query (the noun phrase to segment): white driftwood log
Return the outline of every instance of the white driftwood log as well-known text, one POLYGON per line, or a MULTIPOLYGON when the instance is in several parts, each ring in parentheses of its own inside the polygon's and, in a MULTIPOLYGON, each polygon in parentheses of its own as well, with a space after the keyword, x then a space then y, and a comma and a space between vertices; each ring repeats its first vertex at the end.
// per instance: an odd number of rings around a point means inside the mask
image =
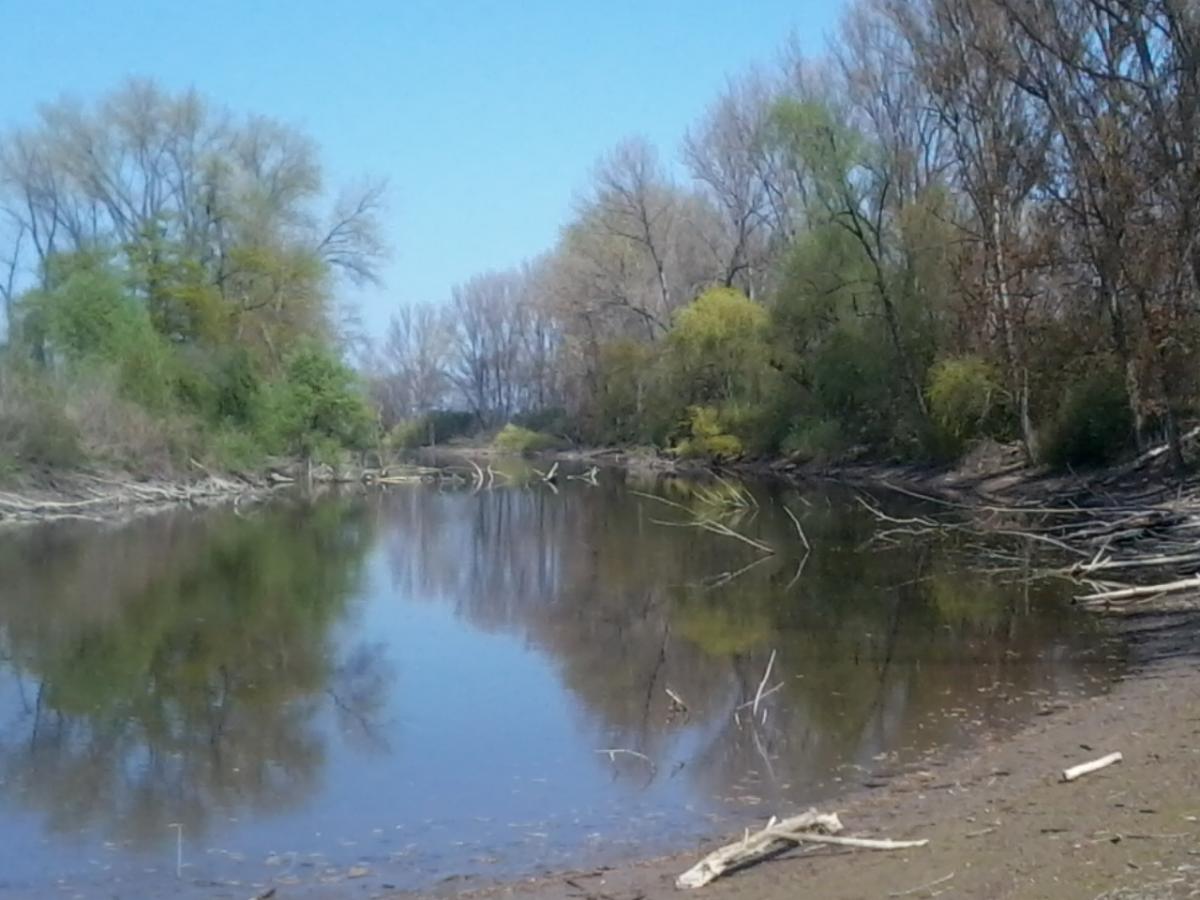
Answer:
POLYGON ((811 809, 804 813, 779 822, 773 817, 763 829, 753 834, 748 832, 742 840, 724 846, 709 854, 677 878, 676 885, 680 888, 696 888, 704 886, 728 872, 759 861, 784 848, 804 842, 821 843, 877 850, 897 850, 926 846, 927 840, 899 841, 844 837, 836 834, 844 829, 836 814, 823 814, 811 809))
POLYGON ((778 822, 774 816, 763 829, 740 840, 715 850, 677 878, 676 883, 677 888, 697 888, 707 885, 728 871, 756 861, 786 846, 798 844, 801 834, 819 829, 826 834, 831 834, 842 830, 842 825, 836 814, 820 814, 813 808, 804 813, 778 822))
POLYGON ((1062 781, 1071 782, 1082 776, 1099 770, 1111 765, 1122 761, 1123 757, 1120 752, 1115 752, 1096 760, 1065 769, 1062 774, 1062 781))

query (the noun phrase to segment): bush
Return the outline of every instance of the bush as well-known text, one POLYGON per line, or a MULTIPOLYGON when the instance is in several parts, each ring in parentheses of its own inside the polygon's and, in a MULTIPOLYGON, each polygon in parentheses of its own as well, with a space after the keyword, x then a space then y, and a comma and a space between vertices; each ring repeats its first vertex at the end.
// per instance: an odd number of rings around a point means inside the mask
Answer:
POLYGON ((261 411, 261 428, 268 445, 309 458, 330 459, 338 448, 365 449, 370 442, 375 428, 372 417, 352 371, 328 351, 312 344, 299 350, 288 360, 284 380, 269 384, 263 392, 261 411))
POLYGON ((228 471, 254 471, 263 463, 266 454, 259 440, 252 434, 242 429, 228 426, 218 429, 210 440, 206 456, 212 461, 217 468, 228 471))
POLYGON ((403 420, 394 425, 387 436, 387 444, 393 450, 412 450, 428 444, 429 433, 424 417, 413 419, 403 420))
POLYGON ((1044 448, 1046 462, 1056 468, 1097 466, 1112 462, 1131 447, 1134 427, 1124 382, 1118 372, 1101 369, 1069 387, 1047 432, 1044 448))
POLYGON ((425 429, 426 440, 432 434, 434 442, 441 443, 472 434, 478 430, 478 421, 475 415, 469 412, 450 410, 434 410, 422 417, 425 429))
POLYGON ((827 463, 834 461, 845 452, 847 443, 840 424, 836 420, 812 417, 800 420, 792 427, 783 441, 782 448, 785 454, 810 462, 827 463))
POLYGON ((11 460, 13 464, 28 463, 53 466, 70 466, 79 463, 83 456, 78 429, 66 414, 61 397, 46 383, 12 369, 0 372, 0 454, 11 460))
POLYGON ((388 443, 393 450, 409 450, 446 442, 471 433, 476 430, 477 419, 472 413, 458 411, 438 410, 410 419, 402 420, 392 427, 388 435, 388 443))
POLYGON ((535 431, 557 435, 567 435, 571 430, 571 424, 569 414, 561 407, 549 407, 531 411, 513 417, 513 424, 535 431))
POLYGON ((743 451, 742 442, 735 436, 724 431, 718 411, 714 407, 695 406, 688 409, 690 434, 676 445, 673 452, 679 456, 686 458, 705 458, 715 460, 730 459, 741 455, 743 451))
POLYGON ((83 454, 87 458, 123 467, 133 471, 166 471, 177 465, 183 465, 200 450, 201 433, 196 422, 188 417, 162 410, 152 412, 126 397, 119 386, 119 373, 97 367, 66 384, 62 401, 66 416, 76 429, 83 454))
POLYGON ((927 394, 931 416, 944 444, 955 454, 960 453, 968 442, 983 437, 1002 439, 1011 436, 1012 424, 1004 399, 1004 392, 993 368, 979 357, 965 356, 943 360, 933 366, 929 373, 927 394))
POLYGON ((558 446, 560 442, 553 436, 538 432, 510 423, 499 432, 493 441, 493 446, 504 453, 520 454, 533 453, 548 450, 558 446))

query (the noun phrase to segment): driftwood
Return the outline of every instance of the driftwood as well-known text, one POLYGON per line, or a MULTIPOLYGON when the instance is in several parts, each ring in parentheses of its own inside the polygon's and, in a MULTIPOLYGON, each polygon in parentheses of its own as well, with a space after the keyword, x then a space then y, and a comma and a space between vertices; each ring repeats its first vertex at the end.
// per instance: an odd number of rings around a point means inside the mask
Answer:
POLYGON ((780 821, 773 817, 763 829, 752 834, 748 830, 743 839, 724 846, 709 854, 677 878, 676 886, 680 888, 696 888, 705 886, 725 874, 766 859, 789 848, 805 842, 820 843, 879 850, 909 849, 926 845, 928 841, 904 841, 874 840, 839 836, 844 827, 836 814, 824 814, 811 809, 805 813, 780 821))
POLYGON ((1081 764, 1065 769, 1062 774, 1062 781, 1071 782, 1083 776, 1123 761, 1123 755, 1119 752, 1115 752, 1096 760, 1081 764))
POLYGON ((1200 574, 1190 578, 1171 582, 1131 587, 1095 593, 1083 596, 1079 598, 1082 603, 1089 604, 1104 601, 1108 602, 1132 599, 1140 597, 1161 595, 1189 590, 1200 590, 1200 574))

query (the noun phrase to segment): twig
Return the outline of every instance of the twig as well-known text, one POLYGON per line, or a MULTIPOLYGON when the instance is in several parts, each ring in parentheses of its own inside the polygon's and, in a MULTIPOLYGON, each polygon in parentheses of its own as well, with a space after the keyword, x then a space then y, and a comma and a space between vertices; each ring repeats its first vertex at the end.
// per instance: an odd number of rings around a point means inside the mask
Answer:
POLYGON ((735 707, 735 713, 743 709, 754 706, 757 701, 765 699, 778 691, 784 687, 785 682, 780 682, 758 695, 753 699, 745 702, 735 707))
POLYGON ((949 881, 955 877, 956 871, 935 880, 907 890, 889 893, 889 897, 902 897, 925 891, 949 881))
POLYGON ((665 692, 675 705, 686 711, 688 707, 687 703, 683 700, 681 696, 669 687, 665 687, 665 692))
POLYGON ((809 541, 806 536, 801 524, 799 520, 786 504, 782 504, 784 510, 793 523, 802 542, 806 550, 811 552, 811 546, 809 541))
POLYGON ((757 716, 760 701, 762 700, 764 690, 772 670, 776 657, 776 650, 773 649, 770 656, 769 661, 752 704, 752 715, 757 716))

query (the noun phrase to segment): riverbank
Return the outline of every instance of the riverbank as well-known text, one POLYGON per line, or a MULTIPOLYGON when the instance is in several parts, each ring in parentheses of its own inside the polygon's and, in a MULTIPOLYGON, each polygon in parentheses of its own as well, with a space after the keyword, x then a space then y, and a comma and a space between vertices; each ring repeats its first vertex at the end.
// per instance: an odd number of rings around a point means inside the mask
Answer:
MULTIPOLYGON (((875 897, 977 897, 1031 900, 1095 900, 1184 898, 1200 896, 1200 672, 1193 658, 1152 663, 1103 694, 1065 706, 1053 706, 1018 734, 956 757, 938 758, 879 789, 864 789, 833 805, 851 834, 929 840, 928 847, 889 853, 821 847, 793 851, 728 876, 695 893, 696 898, 788 900, 802 895, 847 900, 875 897), (1062 768, 1120 750, 1125 761, 1071 783, 1059 783, 1062 768)), ((532 900, 651 900, 680 897, 674 878, 723 841, 714 840, 687 852, 599 871, 562 873, 472 890, 393 895, 398 900, 420 896, 532 900)), ((780 817, 800 810, 774 810, 780 817)))
POLYGON ((198 507, 230 502, 240 504, 261 500, 279 488, 296 482, 296 464, 283 463, 254 473, 219 473, 194 463, 190 472, 136 474, 116 469, 83 469, 28 472, 5 481, 0 487, 0 525, 60 520, 77 520, 103 522, 120 521, 131 516, 179 506, 198 507))

